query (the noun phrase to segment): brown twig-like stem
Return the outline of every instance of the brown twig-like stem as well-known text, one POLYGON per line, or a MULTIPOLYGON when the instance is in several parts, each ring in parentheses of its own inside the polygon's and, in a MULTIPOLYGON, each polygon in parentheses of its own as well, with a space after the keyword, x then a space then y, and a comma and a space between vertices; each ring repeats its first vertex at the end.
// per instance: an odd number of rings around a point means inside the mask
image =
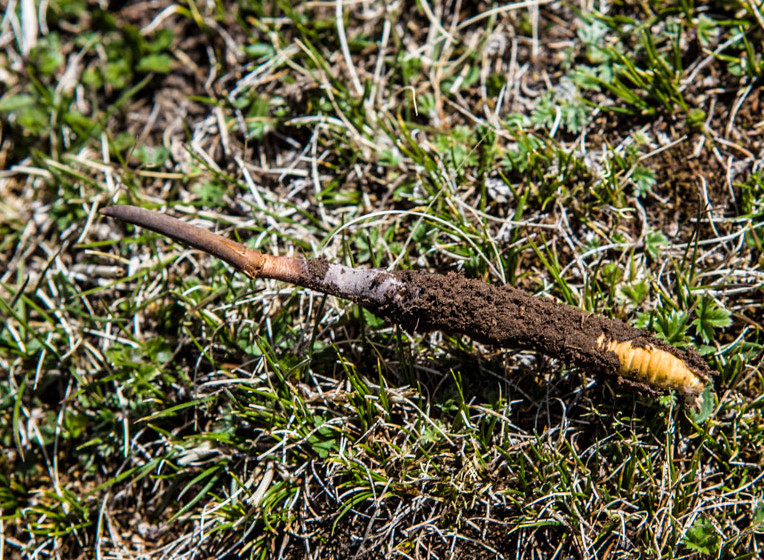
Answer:
POLYGON ((639 385, 661 389, 675 389, 696 406, 711 371, 701 357, 692 350, 682 351, 620 321, 588 313, 571 306, 536 297, 511 286, 496 286, 455 274, 441 275, 413 271, 389 272, 382 270, 356 269, 318 259, 304 260, 263 254, 210 232, 162 214, 129 206, 116 206, 102 209, 102 213, 152 230, 220 258, 251 277, 277 279, 357 302, 377 315, 411 330, 422 331, 437 330, 466 335, 480 342, 496 346, 536 350, 587 370, 618 375, 639 385))
POLYGON ((101 214, 119 219, 151 230, 184 244, 203 251, 224 260, 251 278, 271 278, 291 283, 299 283, 298 279, 304 272, 304 260, 268 255, 264 254, 204 229, 192 225, 164 214, 132 206, 120 205, 100 209, 101 214))

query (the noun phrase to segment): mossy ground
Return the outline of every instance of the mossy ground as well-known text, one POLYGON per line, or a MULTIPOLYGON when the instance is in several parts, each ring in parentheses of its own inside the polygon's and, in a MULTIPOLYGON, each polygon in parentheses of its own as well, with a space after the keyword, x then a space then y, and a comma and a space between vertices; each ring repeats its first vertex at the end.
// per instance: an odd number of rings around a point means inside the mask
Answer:
POLYGON ((0 554, 9 557, 174 557, 221 556, 309 558, 756 557, 764 545, 764 378, 762 374, 764 201, 762 96, 764 18, 754 2, 526 3, 393 2, 317 3, 131 1, 120 7, 82 0, 8 2, 0 30, 0 421, 0 554), (714 406, 699 416, 688 413, 675 398, 640 394, 527 351, 501 351, 444 334, 413 335, 335 298, 231 274, 228 266, 147 233, 100 219, 97 209, 116 202, 170 211, 269 253, 322 257, 346 264, 447 272, 513 285, 645 328, 678 347, 694 346, 716 372, 714 406))

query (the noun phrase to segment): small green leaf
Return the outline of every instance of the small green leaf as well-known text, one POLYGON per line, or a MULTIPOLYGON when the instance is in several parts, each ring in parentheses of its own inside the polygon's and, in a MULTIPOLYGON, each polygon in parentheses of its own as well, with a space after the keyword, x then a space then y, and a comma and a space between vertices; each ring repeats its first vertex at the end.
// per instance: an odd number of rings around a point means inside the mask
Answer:
POLYGON ((368 311, 364 308, 360 308, 364 319, 369 327, 374 330, 382 328, 386 323, 386 322, 375 315, 368 311))
POLYGON ((634 167, 631 177, 635 188, 635 196, 638 198, 648 194, 656 183, 657 179, 655 173, 651 169, 638 165, 634 167))
POLYGON ((719 34, 719 27, 717 22, 705 15, 701 14, 697 19, 696 26, 697 24, 697 36, 700 43, 705 46, 711 44, 719 34))
POLYGON ((757 526, 764 523, 764 501, 759 501, 754 508, 752 523, 752 525, 757 526))
POLYGON ((86 116, 79 112, 71 110, 64 115, 64 121, 75 130, 79 132, 87 133, 96 128, 96 123, 86 116))
POLYGON ((148 167, 158 167, 163 165, 168 160, 170 153, 168 149, 163 146, 154 147, 146 146, 140 146, 134 151, 134 155, 138 161, 142 162, 148 167))
POLYGON ((135 139, 131 133, 127 131, 122 131, 112 138, 109 144, 110 153, 115 154, 120 153, 132 147, 135 143, 135 139))
POLYGON ((103 86, 104 81, 101 73, 98 68, 91 66, 86 68, 82 74, 82 83, 87 86, 91 89, 97 89, 103 86))
POLYGON ((686 346, 687 342, 687 338, 685 334, 688 321, 688 316, 684 311, 676 310, 671 312, 668 316, 660 314, 656 319, 655 325, 656 333, 664 338, 668 342, 676 346, 686 346))
POLYGON ((15 94, 13 95, 6 95, 0 98, 0 112, 6 113, 9 112, 13 112, 23 108, 33 106, 35 103, 35 99, 33 96, 26 94, 15 94))
POLYGON ((682 544, 689 549, 704 554, 712 554, 718 549, 719 538, 714 529, 713 525, 708 519, 702 518, 698 518, 687 532, 682 541, 682 544))
POLYGON ((692 128, 697 130, 701 129, 707 118, 707 114, 704 110, 700 109, 693 109, 688 113, 687 120, 688 125, 692 128))
POLYGON ((146 43, 150 52, 157 53, 167 49, 171 46, 175 35, 171 29, 164 28, 157 31, 150 42, 146 43))
POLYGON ((695 328, 697 334, 702 338, 704 342, 708 343, 713 339, 716 329, 728 327, 731 323, 731 313, 727 310, 719 307, 713 299, 704 295, 699 299, 696 311, 696 319, 691 323, 695 328))
POLYGON ((44 38, 34 47, 30 53, 30 58, 34 63, 41 74, 45 76, 52 76, 60 68, 65 64, 64 56, 62 52, 60 38, 56 33, 52 33, 44 38))
POLYGON ((43 134, 50 126, 51 116, 40 107, 35 105, 20 110, 17 115, 18 124, 22 127, 27 134, 36 135, 43 134))
POLYGON ((104 79, 108 84, 118 89, 124 88, 131 79, 133 74, 128 58, 124 59, 120 59, 108 62, 104 67, 103 73, 104 79))
POLYGON ((153 72, 165 74, 171 72, 173 60, 172 57, 166 54, 150 54, 140 59, 136 67, 139 72, 153 72))
POLYGON ((647 297, 649 290, 648 284, 644 281, 638 281, 633 284, 624 286, 621 288, 621 292, 635 305, 640 305, 647 297))
POLYGON ((211 181, 208 181, 203 183, 194 185, 192 189, 199 197, 203 205, 208 206, 219 206, 226 192, 225 187, 219 183, 211 181))
POLYGON ((645 251, 654 259, 658 258, 663 247, 668 244, 668 241, 664 234, 660 231, 649 231, 645 236, 645 251))

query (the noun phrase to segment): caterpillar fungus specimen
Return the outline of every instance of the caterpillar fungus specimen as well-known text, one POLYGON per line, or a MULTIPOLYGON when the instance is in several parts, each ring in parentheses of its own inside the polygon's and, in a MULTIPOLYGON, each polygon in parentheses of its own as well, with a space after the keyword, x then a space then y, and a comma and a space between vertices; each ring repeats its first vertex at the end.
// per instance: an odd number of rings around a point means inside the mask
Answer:
POLYGON ((318 259, 301 259, 264 254, 206 230, 160 213, 130 206, 113 206, 102 209, 101 213, 157 232, 174 240, 218 257, 250 277, 276 279, 356 302, 377 315, 409 330, 423 332, 435 330, 464 335, 489 345, 538 351, 587 371, 618 375, 629 383, 648 389, 677 390, 691 406, 698 407, 711 374, 704 360, 693 350, 680 350, 644 332, 619 321, 588 313, 568 305, 537 297, 511 286, 497 286, 451 273, 445 275, 411 271, 388 272, 384 270, 352 268, 318 259))

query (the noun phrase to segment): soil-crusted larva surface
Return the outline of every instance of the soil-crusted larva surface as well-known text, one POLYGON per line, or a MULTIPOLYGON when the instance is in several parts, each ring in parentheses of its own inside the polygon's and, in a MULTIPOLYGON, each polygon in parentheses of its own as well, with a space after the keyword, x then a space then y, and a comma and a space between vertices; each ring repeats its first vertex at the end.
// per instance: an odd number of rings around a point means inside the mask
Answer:
POLYGON ((501 347, 537 350, 568 363, 600 373, 616 373, 622 364, 614 352, 604 351, 599 341, 603 334, 608 340, 629 341, 635 347, 651 345, 668 352, 685 361, 703 378, 708 378, 710 371, 704 361, 693 352, 684 352, 620 321, 593 314, 549 299, 537 297, 511 286, 498 286, 467 278, 459 274, 436 275, 413 271, 393 273, 405 284, 405 291, 397 294, 391 302, 380 308, 367 305, 370 310, 410 330, 417 331, 441 330, 467 335, 480 342, 501 347))

